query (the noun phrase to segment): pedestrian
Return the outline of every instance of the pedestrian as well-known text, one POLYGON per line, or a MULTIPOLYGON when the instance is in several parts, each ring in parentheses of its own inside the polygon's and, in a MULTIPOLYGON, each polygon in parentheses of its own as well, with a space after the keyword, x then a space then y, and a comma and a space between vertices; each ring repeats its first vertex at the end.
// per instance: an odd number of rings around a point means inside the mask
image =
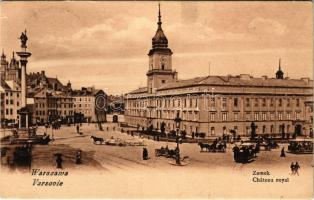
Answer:
POLYGON ((60 153, 55 153, 57 154, 53 154, 58 158, 56 158, 57 168, 62 168, 62 162, 63 162, 62 158, 62 154, 60 153))
POLYGON ((143 155, 143 160, 147 160, 148 158, 148 152, 146 148, 143 148, 143 153, 142 157, 143 155))
POLYGON ((82 163, 81 158, 81 150, 80 150, 76 152, 76 164, 81 164, 82 163))
POLYGON ((80 129, 79 125, 76 126, 77 133, 79 133, 79 129, 80 129))
POLYGON ((291 171, 291 175, 294 175, 294 170, 295 166, 293 161, 290 166, 291 171))
POLYGON ((284 146, 281 151, 280 157, 285 157, 285 155, 284 146))
POLYGON ((294 166, 294 174, 297 174, 299 176, 298 170, 300 167, 300 166, 297 161, 294 166))

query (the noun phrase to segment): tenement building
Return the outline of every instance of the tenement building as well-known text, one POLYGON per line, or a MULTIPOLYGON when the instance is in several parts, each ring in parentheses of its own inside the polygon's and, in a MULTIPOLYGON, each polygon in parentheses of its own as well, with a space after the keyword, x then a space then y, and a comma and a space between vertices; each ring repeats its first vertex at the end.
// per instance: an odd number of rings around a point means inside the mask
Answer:
POLYGON ((147 75, 147 87, 140 88, 125 95, 125 120, 129 125, 145 127, 152 125, 155 129, 159 130, 162 122, 166 124, 166 131, 175 130, 175 124, 174 119, 178 113, 182 120, 181 125, 181 129, 186 131, 188 135, 194 132, 202 132, 209 136, 220 136, 228 133, 232 130, 240 135, 249 135, 251 130, 251 123, 254 122, 257 127, 257 134, 280 134, 283 126, 286 133, 294 133, 308 135, 312 129, 313 117, 312 113, 313 109, 313 81, 308 78, 292 79, 285 77, 279 61, 279 68, 276 74, 276 78, 272 78, 265 76, 257 78, 247 74, 220 76, 210 76, 198 77, 187 80, 179 80, 177 74, 172 68, 172 52, 168 45, 168 41, 162 29, 161 15, 159 9, 158 23, 158 27, 155 35, 152 40, 152 49, 148 52, 149 64, 147 75))
POLYGON ((75 113, 79 113, 83 115, 87 122, 102 122, 106 121, 107 96, 103 90, 95 89, 95 87, 88 87, 86 88, 84 87, 80 89, 82 90, 76 90, 72 91, 73 100, 74 106, 74 111, 75 113))

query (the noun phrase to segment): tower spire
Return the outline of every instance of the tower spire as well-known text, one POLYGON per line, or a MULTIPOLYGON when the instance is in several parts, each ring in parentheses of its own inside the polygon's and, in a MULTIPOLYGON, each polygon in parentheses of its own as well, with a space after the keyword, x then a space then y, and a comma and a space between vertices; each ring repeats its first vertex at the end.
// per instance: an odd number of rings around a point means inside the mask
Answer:
POLYGON ((161 16, 160 5, 160 1, 158 5, 159 10, 158 15, 158 24, 157 22, 159 28, 160 27, 161 27, 162 22, 161 21, 161 16))
POLYGON ((281 58, 279 58, 279 70, 281 70, 281 58))

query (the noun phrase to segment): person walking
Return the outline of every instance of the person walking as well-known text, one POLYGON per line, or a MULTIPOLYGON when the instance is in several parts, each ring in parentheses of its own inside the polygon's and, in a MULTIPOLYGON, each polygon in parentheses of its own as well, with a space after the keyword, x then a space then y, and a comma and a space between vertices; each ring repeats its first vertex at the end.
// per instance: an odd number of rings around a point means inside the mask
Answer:
POLYGON ((143 155, 143 160, 147 160, 148 158, 148 152, 146 148, 143 148, 143 152, 142 157, 143 155))
POLYGON ((298 169, 300 168, 300 164, 299 166, 298 162, 296 162, 294 168, 294 172, 295 170, 294 174, 297 174, 299 177, 298 169))
POLYGON ((281 151, 280 157, 285 157, 285 155, 284 146, 281 151))
POLYGON ((291 171, 291 175, 294 175, 294 170, 295 166, 293 161, 290 166, 291 171))

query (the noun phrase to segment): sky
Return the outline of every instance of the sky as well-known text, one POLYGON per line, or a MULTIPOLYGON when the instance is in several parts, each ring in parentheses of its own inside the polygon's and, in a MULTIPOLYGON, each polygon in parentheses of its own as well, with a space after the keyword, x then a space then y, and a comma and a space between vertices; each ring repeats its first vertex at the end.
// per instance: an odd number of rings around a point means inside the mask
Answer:
MULTIPOLYGON (((45 69, 47 76, 56 77, 65 84, 70 80, 73 88, 93 86, 100 89, 104 89, 108 94, 120 94, 129 92, 140 87, 146 86, 146 73, 148 69, 148 58, 147 54, 151 48, 151 40, 157 29, 158 2, 137 2, 133 1, 125 2, 81 2, 66 1, 60 2, 43 2, 33 1, 29 2, 0 2, 0 27, 1 31, 0 46, 10 59, 13 51, 20 51, 20 42, 17 38, 26 27, 28 38, 28 49, 32 54, 29 60, 27 71, 35 73, 45 69)), ((172 68, 178 71, 179 80, 209 75, 227 75, 250 74, 256 77, 266 75, 273 78, 278 67, 278 61, 281 57, 282 68, 286 76, 292 78, 313 77, 313 28, 312 2, 192 2, 188 2, 161 2, 162 27, 168 39, 169 46, 173 52, 173 63, 172 68)))

